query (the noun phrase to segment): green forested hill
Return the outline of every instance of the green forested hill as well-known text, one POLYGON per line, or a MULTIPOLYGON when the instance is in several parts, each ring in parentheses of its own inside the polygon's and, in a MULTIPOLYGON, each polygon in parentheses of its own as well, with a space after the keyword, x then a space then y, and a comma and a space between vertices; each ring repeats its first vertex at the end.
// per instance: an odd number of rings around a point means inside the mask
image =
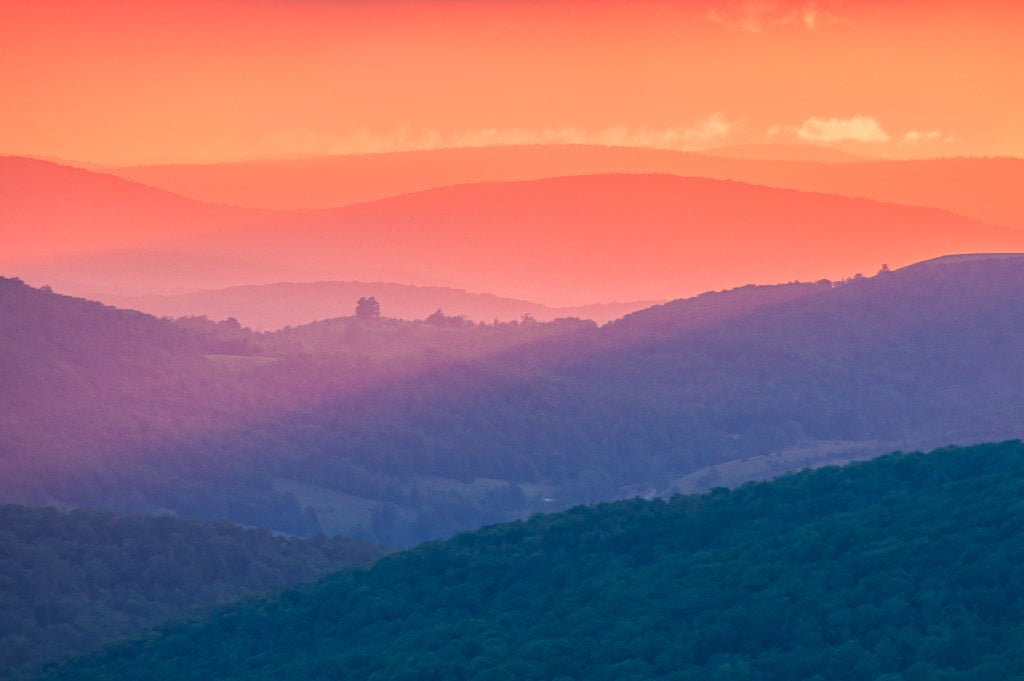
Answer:
POLYGON ((0 680, 16 669, 89 648, 110 639, 134 633, 177 616, 193 607, 213 605, 311 580, 343 567, 369 563, 383 554, 377 546, 340 538, 304 540, 275 537, 265 530, 250 530, 224 522, 204 522, 166 517, 121 517, 108 513, 78 510, 70 512, 8 505, 0 507, 0 680))
POLYGON ((1010 442, 922 454, 895 454, 861 464, 802 472, 769 482, 664 501, 628 501, 588 507, 487 528, 385 558, 369 571, 343 572, 277 597, 228 607, 207 618, 172 626, 51 670, 50 680, 321 679, 539 679, 814 680, 929 681, 1021 678, 1024 673, 1024 444, 1010 442))

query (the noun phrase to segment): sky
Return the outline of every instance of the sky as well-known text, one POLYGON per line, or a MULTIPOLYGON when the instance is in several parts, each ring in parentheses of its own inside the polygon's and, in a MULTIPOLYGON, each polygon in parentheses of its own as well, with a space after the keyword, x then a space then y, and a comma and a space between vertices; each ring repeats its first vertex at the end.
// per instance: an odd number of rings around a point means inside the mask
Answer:
POLYGON ((173 162, 201 162, 499 144, 596 143, 692 150, 734 144, 814 142, 876 157, 1024 156, 1024 77, 1024 4, 989 0, 970 2, 891 0, 887 2, 818 1, 492 0, 59 0, 0 0, 0 152, 103 165, 173 162))

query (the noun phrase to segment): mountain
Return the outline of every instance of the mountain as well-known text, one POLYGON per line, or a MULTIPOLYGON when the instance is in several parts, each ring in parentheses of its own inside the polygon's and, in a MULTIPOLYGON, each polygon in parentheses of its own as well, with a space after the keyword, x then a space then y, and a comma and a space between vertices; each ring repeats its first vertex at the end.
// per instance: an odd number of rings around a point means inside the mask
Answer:
POLYGON ((271 284, 282 280, 317 281, 328 273, 310 269, 242 259, 229 256, 214 256, 197 253, 181 253, 140 249, 117 249, 105 251, 81 253, 23 261, 8 266, 13 274, 36 286, 47 286, 68 294, 111 302, 133 297, 181 295, 204 288, 210 289, 249 284, 271 284))
POLYGON ((0 450, 5 453, 0 498, 19 503, 61 503, 131 512, 170 509, 182 515, 219 517, 302 535, 323 531, 403 546, 463 529, 589 501, 700 489, 774 476, 793 469, 860 458, 882 451, 1017 437, 1021 434, 1024 324, 1024 256, 996 254, 945 258, 849 281, 742 287, 655 306, 599 328, 591 322, 477 324, 441 315, 419 322, 345 317, 272 333, 256 334, 231 323, 163 320, 40 291, 7 280, 0 290, 0 370, 7 379, 0 410, 0 450))
POLYGON ((1024 209, 1014 197, 1014 192, 1024 177, 1024 159, 1007 157, 915 159, 832 164, 772 164, 768 162, 752 163, 750 169, 728 174, 730 178, 770 186, 869 198, 880 201, 940 208, 984 222, 1018 228, 1024 226, 1024 209))
POLYGON ((158 678, 168 681, 339 678, 368 679, 695 679, 862 679, 953 680, 1018 678, 1024 668, 1024 616, 1021 525, 1024 521, 1024 446, 1019 441, 923 454, 896 454, 848 467, 806 471, 771 482, 662 501, 622 501, 491 527, 387 557, 367 571, 343 572, 276 597, 229 607, 78 658, 49 671, 42 679, 77 681, 158 678))
MULTIPOLYGON (((555 307, 572 307, 616 301, 661 300, 744 284, 845 277, 875 271, 885 262, 894 267, 952 252, 1024 251, 1024 232, 985 224, 938 210, 693 177, 626 174, 555 177, 536 180, 455 185, 327 210, 262 211, 199 203, 108 175, 23 159, 7 159, 0 165, 10 177, 2 219, 13 246, 3 255, 5 271, 38 285, 87 296, 169 295, 235 286, 288 282, 380 281, 478 291, 555 307)), ((932 186, 960 186, 944 176, 932 186)))
POLYGON ((340 538, 308 540, 278 538, 263 530, 246 529, 224 522, 202 522, 171 517, 122 517, 102 512, 77 510, 66 513, 50 508, 0 506, 0 629, 0 674, 6 679, 14 671, 84 651, 115 638, 128 636, 202 608, 283 589, 349 566, 369 564, 384 554, 378 546, 340 538))
POLYGON ((703 177, 937 208, 966 216, 982 222, 1024 228, 1024 210, 1017 198, 1017 188, 1024 183, 1024 158, 971 158, 880 160, 850 158, 837 151, 809 145, 753 145, 712 149, 697 153, 652 149, 574 145, 551 145, 453 149, 218 164, 117 168, 110 171, 119 176, 206 201, 273 209, 330 208, 450 185, 539 179, 547 177, 619 173, 656 173, 703 177))
MULTIPOLYGON (((366 392, 384 394, 405 380, 427 380, 458 365, 552 336, 577 334, 596 325, 575 319, 543 324, 532 320, 483 325, 436 313, 421 322, 345 317, 263 335, 242 328, 233 320, 219 324, 199 319, 172 321, 30 288, 17 280, 0 279, 0 371, 6 386, 0 397, 0 456, 5 474, 0 479, 0 500, 36 505, 58 504, 150 513, 169 509, 191 516, 232 519, 240 523, 305 535, 346 528, 361 536, 372 536, 371 524, 383 498, 406 494, 388 478, 352 467, 346 476, 363 497, 330 491, 322 492, 283 473, 291 461, 308 452, 300 441, 270 440, 292 448, 285 460, 267 459, 258 450, 244 451, 220 438, 234 432, 242 434, 285 415, 317 412, 324 398, 360 400, 366 392)), ((461 511, 496 520, 511 517, 501 498, 516 491, 503 481, 464 486, 472 502, 439 480, 414 492, 426 509, 432 503, 454 503, 461 511)), ((452 525, 456 520, 440 518, 426 524, 452 525)))
POLYGON ((713 147, 700 150, 700 155, 713 157, 752 160, 790 161, 824 163, 844 163, 870 160, 864 156, 831 147, 805 143, 799 144, 766 143, 764 144, 748 144, 713 147))
POLYGON ((359 298, 373 296, 379 301, 386 316, 406 320, 424 319, 439 309, 452 316, 462 316, 473 321, 513 320, 528 315, 540 321, 548 321, 562 317, 579 317, 604 323, 652 304, 656 301, 595 304, 571 308, 555 308, 536 303, 442 287, 414 286, 384 282, 323 281, 306 283, 278 283, 255 286, 241 286, 174 295, 123 296, 99 295, 103 302, 120 307, 140 310, 160 317, 206 316, 215 320, 235 318, 243 325, 258 331, 273 330, 351 314, 359 298))
POLYGON ((131 247, 162 239, 249 223, 268 216, 268 211, 216 205, 193 200, 107 174, 22 157, 0 157, 0 235, 4 243, 3 259, 5 263, 80 251, 131 247))
POLYGON ((340 271, 371 267, 410 271, 459 282, 459 287, 559 306, 581 305, 597 301, 666 299, 744 284, 836 278, 877 271, 884 262, 894 267, 953 252, 1024 251, 1024 231, 989 226, 938 210, 749 185, 735 182, 661 175, 596 175, 446 187, 333 210, 308 212, 174 244, 173 249, 340 271))
POLYGON ((263 160, 228 163, 140 166, 112 168, 111 172, 121 177, 211 202, 278 209, 332 208, 445 186, 472 183, 513 181, 571 175, 614 173, 672 173, 686 168, 689 161, 700 159, 695 155, 666 150, 582 145, 522 146, 459 148, 277 160, 263 160))

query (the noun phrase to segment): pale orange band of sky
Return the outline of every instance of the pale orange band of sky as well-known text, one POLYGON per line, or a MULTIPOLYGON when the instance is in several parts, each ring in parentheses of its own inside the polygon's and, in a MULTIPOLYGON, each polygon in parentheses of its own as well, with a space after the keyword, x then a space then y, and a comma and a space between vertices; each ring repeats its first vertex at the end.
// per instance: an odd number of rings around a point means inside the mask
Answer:
POLYGON ((806 141, 824 143, 875 156, 1024 155, 1024 40, 1024 5, 1008 2, 726 2, 439 1, 303 0, 4 1, 0 18, 0 152, 102 164, 218 160, 499 144, 573 142, 692 149, 725 144, 806 141))

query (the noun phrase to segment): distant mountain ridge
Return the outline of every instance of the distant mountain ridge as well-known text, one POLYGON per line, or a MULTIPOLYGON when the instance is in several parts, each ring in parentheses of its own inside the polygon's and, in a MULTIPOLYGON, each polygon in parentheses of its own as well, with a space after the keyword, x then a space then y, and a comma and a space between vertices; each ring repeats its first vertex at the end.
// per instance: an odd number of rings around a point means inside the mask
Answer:
POLYGON ((779 145, 780 152, 765 151, 774 145, 710 149, 697 153, 641 148, 576 145, 550 145, 452 149, 200 165, 133 167, 112 169, 113 174, 209 201, 269 208, 328 208, 455 184, 538 179, 546 177, 617 173, 660 173, 740 181, 767 186, 825 193, 910 205, 936 207, 988 223, 1024 229, 1024 210, 1017 199, 1017 188, 1024 183, 1024 158, 952 158, 888 160, 848 158, 840 152, 826 149, 826 156, 814 145, 779 145))
POLYGON ((410 271, 459 282, 458 287, 565 307, 597 301, 667 299, 746 284, 845 277, 876 272, 884 262, 894 267, 954 252, 1024 251, 1024 231, 986 225, 944 211, 695 177, 613 174, 444 187, 343 208, 309 212, 253 226, 175 242, 172 249, 338 270, 371 267, 410 271))
POLYGON ((315 280, 325 273, 309 269, 231 257, 141 249, 115 249, 96 252, 81 252, 61 256, 19 261, 6 266, 11 272, 34 286, 46 285, 56 290, 75 296, 103 300, 109 297, 124 296, 175 295, 193 292, 198 289, 245 285, 271 284, 283 279, 300 280, 315 280))
POLYGON ((22 159, 9 159, 0 164, 15 179, 0 190, 8 193, 0 228, 13 246, 0 256, 6 273, 80 294, 140 296, 289 281, 377 281, 458 288, 561 308, 615 301, 662 300, 745 284, 844 277, 876 271, 884 263, 896 267, 950 252, 1024 251, 1024 231, 985 224, 940 210, 746 184, 740 182, 662 174, 614 174, 554 177, 536 180, 455 185, 329 210, 258 211, 199 203, 108 175, 22 159))
POLYGON ((108 174, 28 158, 0 156, 0 237, 4 239, 3 264, 13 261, 80 251, 132 247, 159 239, 199 233, 260 220, 270 215, 270 211, 219 205, 184 197, 108 174))
POLYGON ((656 301, 607 303, 584 306, 557 308, 522 300, 518 300, 448 288, 405 285, 386 282, 325 281, 301 283, 277 283, 253 286, 243 286, 169 296, 157 295, 134 297, 110 295, 101 296, 104 302, 120 307, 140 310, 158 316, 177 317, 203 315, 215 320, 235 318, 244 326, 260 331, 268 331, 352 314, 356 301, 362 297, 374 297, 380 302, 384 316, 409 320, 424 319, 440 309, 446 314, 484 322, 517 320, 527 315, 540 321, 548 321, 561 317, 578 317, 604 323, 650 305, 656 301))

